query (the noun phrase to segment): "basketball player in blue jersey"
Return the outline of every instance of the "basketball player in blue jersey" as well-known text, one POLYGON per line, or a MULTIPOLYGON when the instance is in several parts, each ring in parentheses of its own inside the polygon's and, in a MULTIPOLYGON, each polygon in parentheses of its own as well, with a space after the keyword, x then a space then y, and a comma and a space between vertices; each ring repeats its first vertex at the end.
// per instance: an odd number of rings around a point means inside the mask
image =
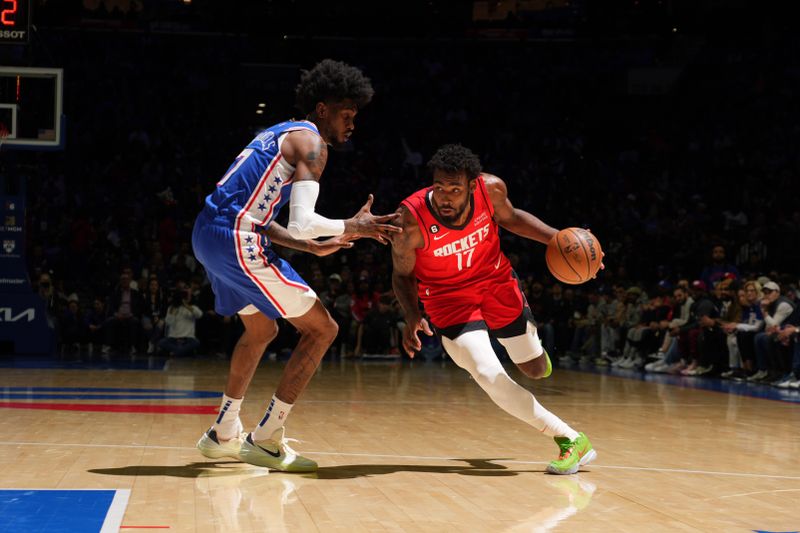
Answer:
POLYGON ((201 437, 196 446, 208 458, 233 457, 252 464, 282 471, 305 472, 317 470, 317 464, 291 450, 284 437, 284 424, 294 403, 307 385, 337 333, 337 326, 309 285, 270 247, 272 242, 325 255, 350 244, 351 239, 368 236, 385 244, 400 229, 390 224, 396 215, 375 216, 371 213, 372 195, 353 218, 333 221, 315 212, 320 177, 326 164, 329 145, 344 144, 353 132, 356 113, 372 99, 371 82, 355 67, 325 59, 303 75, 296 91, 298 107, 306 114, 306 120, 283 122, 260 132, 238 156, 207 199, 195 223, 192 240, 195 254, 204 266, 215 294, 215 311, 225 316, 238 314, 246 329, 234 349, 228 379, 219 414, 211 428, 201 437), (242 400, 267 345, 277 334, 276 318, 286 319, 302 334, 261 421, 252 432, 244 435, 239 413, 242 400), (289 203, 289 219, 286 229, 273 222, 282 206, 289 203), (320 237, 335 237, 320 243, 312 240, 320 237))

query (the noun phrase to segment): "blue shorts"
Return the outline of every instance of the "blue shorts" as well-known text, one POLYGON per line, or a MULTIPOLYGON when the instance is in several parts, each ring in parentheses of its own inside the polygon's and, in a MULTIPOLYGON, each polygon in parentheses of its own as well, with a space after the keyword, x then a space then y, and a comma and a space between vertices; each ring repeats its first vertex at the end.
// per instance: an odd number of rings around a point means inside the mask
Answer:
POLYGON ((280 317, 287 318, 302 316, 309 310, 317 299, 317 295, 291 266, 277 255, 268 245, 268 239, 255 231, 251 224, 247 231, 243 228, 236 232, 224 218, 215 219, 202 212, 194 224, 192 240, 195 256, 203 264, 215 295, 215 312, 225 316, 261 312, 273 319, 280 317))

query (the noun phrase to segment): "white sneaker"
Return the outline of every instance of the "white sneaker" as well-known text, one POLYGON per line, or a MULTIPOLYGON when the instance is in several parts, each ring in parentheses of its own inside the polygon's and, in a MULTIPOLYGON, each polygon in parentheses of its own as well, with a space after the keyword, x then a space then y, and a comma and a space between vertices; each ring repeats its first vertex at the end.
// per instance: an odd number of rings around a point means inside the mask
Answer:
POLYGON ((254 441, 251 434, 247 434, 241 448, 241 460, 254 465, 287 472, 309 472, 316 471, 318 467, 316 462, 300 455, 289 446, 288 441, 293 440, 285 438, 285 428, 281 427, 273 433, 269 439, 262 441, 254 441))
POLYGON ((644 362, 641 356, 637 355, 632 357, 625 367, 626 368, 630 369, 639 368, 643 366, 643 362, 644 362))
POLYGON ((622 357, 612 361, 611 366, 613 367, 617 367, 624 368, 623 364, 624 366, 630 360, 630 356, 626 357, 622 357))
POLYGON ((653 369, 653 372, 658 373, 667 373, 671 365, 664 360, 661 361, 657 362, 653 369))
POLYGON ((670 365, 666 361, 662 359, 663 360, 656 360, 649 363, 644 366, 645 371, 649 372, 660 373, 666 372, 670 365))
POLYGON ((216 430, 213 427, 206 431, 196 444, 197 449, 206 457, 214 459, 225 457, 230 457, 241 461, 240 452, 244 440, 247 434, 243 432, 236 436, 226 441, 222 441, 218 438, 216 430))
POLYGON ((800 389, 800 378, 797 378, 789 383, 789 388, 796 389, 800 389))
POLYGON ((709 365, 707 366, 698 366, 695 370, 695 375, 700 376, 706 375, 707 374, 713 371, 713 365, 709 365))
POLYGON ((756 382, 761 380, 767 377, 768 375, 768 371, 764 370, 759 370, 754 374, 748 377, 746 381, 751 382, 756 382))

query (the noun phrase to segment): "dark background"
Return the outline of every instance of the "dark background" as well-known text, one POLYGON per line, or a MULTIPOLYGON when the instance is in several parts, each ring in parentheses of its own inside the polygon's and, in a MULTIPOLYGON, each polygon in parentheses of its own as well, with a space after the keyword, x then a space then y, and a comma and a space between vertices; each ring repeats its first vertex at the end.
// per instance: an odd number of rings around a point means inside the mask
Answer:
MULTIPOLYGON (((796 16, 771 2, 724 1, 364 2, 117 0, 34 1, 32 41, 26 46, 0 46, 0 64, 65 68, 66 149, 58 152, 0 151, 0 173, 24 176, 28 183, 27 251, 31 279, 49 271, 62 294, 78 293, 83 303, 110 293, 126 265, 137 275, 159 254, 164 258, 163 287, 202 274, 170 265, 170 258, 190 241, 191 226, 204 198, 257 129, 297 115, 291 104, 300 71, 329 56, 361 67, 377 89, 374 101, 359 114, 353 144, 332 156, 323 179, 319 211, 330 217, 350 217, 372 191, 376 196, 375 212, 393 211, 405 196, 429 182, 423 164, 440 144, 459 141, 479 153, 485 169, 507 181, 512 201, 555 227, 589 226, 604 246, 606 269, 599 281, 644 284, 699 277, 714 244, 722 244, 744 278, 768 275, 786 285, 797 283, 800 218, 798 167, 800 60, 796 16), (769 252, 753 259, 741 245, 757 241, 769 252), (265 114, 254 113, 263 101, 265 114)), ((352 251, 321 260, 301 254, 292 263, 319 291, 330 273, 366 269, 377 290, 389 288, 388 249, 363 241, 352 251)), ((554 283, 546 269, 542 245, 504 234, 505 248, 523 279, 554 283)))

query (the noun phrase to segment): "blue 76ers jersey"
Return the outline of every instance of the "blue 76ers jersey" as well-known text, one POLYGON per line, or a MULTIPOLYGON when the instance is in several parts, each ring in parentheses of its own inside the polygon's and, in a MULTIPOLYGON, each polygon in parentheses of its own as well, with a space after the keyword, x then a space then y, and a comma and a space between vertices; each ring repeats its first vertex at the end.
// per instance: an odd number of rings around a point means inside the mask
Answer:
POLYGON ((228 221, 231 229, 250 231, 257 226, 265 227, 276 217, 280 209, 290 198, 295 168, 284 159, 280 151, 280 146, 288 132, 306 129, 318 134, 318 130, 313 123, 305 121, 292 122, 288 121, 273 126, 259 133, 237 157, 217 185, 215 191, 205 199, 205 213, 218 221, 222 219, 228 221))

